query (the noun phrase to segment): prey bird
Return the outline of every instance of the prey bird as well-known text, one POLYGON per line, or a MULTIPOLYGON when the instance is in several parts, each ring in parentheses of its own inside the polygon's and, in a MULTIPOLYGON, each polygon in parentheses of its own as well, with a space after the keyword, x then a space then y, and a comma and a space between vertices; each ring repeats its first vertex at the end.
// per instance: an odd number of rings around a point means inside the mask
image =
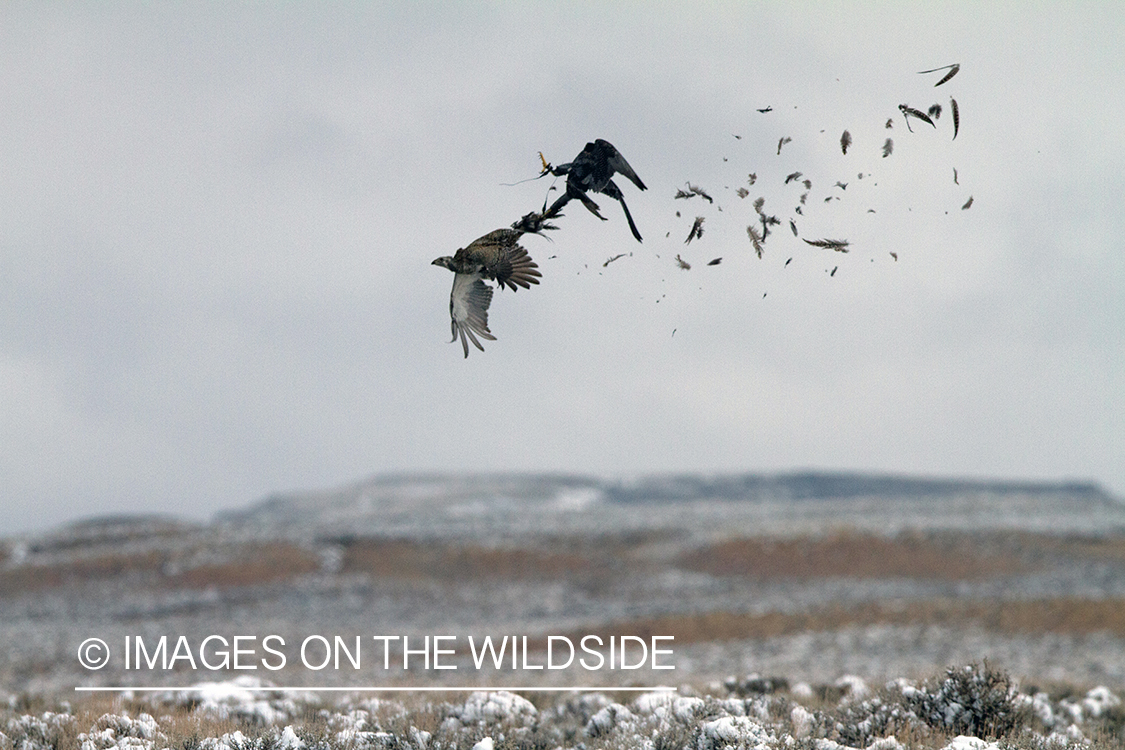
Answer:
POLYGON ((501 289, 507 286, 516 292, 518 286, 527 289, 532 284, 538 284, 541 277, 537 265, 519 243, 522 234, 555 228, 543 223, 540 215, 529 214, 509 228, 497 229, 477 239, 451 256, 443 256, 433 260, 431 264, 446 268, 455 274, 450 300, 452 343, 460 339, 466 359, 469 352, 469 341, 480 350, 485 351, 477 336, 489 340, 496 340, 488 328, 487 315, 494 289, 485 283, 483 279, 495 280, 501 289))
POLYGON ((587 195, 588 191, 604 194, 620 202, 632 233, 638 242, 643 240, 626 205, 622 192, 612 179, 614 174, 624 175, 641 190, 648 189, 618 150, 606 140, 598 139, 588 144, 572 162, 556 166, 544 163, 542 172, 567 177, 566 190, 543 215, 554 216, 572 199, 579 199, 589 211, 604 221, 605 217, 600 214, 598 205, 587 195))

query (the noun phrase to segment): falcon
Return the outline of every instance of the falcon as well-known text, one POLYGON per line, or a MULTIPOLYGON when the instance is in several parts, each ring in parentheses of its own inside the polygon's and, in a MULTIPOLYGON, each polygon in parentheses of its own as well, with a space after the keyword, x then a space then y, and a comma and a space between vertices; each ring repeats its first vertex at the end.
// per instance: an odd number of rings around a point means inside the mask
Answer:
POLYGON ((484 351, 479 339, 496 340, 488 328, 487 313, 495 289, 483 280, 495 280, 501 290, 506 286, 516 291, 518 287, 529 288, 531 284, 538 284, 541 275, 525 248, 518 244, 520 237, 527 232, 539 233, 538 229, 551 229, 555 227, 525 218, 510 228, 497 229, 477 239, 451 256, 444 256, 434 259, 431 264, 446 268, 455 274, 450 300, 452 343, 459 338, 466 358, 469 352, 469 341, 479 350, 484 351))
POLYGON ((622 192, 612 179, 614 174, 620 174, 626 177, 641 190, 648 189, 618 150, 607 141, 598 139, 591 143, 587 143, 581 153, 571 162, 556 167, 544 162, 542 172, 567 177, 566 190, 543 215, 553 216, 572 199, 579 199, 588 210, 600 219, 607 220, 600 214, 598 205, 587 195, 588 191, 604 194, 620 202, 632 233, 638 242, 642 240, 625 202, 622 192))

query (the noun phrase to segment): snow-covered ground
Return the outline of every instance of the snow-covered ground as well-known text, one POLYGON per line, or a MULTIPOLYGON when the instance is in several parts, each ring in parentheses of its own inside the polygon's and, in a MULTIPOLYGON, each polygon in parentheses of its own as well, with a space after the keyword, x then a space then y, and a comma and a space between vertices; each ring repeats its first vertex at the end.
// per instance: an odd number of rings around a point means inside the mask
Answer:
POLYGON ((0 690, 53 694, 82 685, 183 685, 200 679, 227 680, 234 670, 211 671, 180 659, 169 669, 127 670, 122 655, 127 639, 195 648, 209 636, 282 637, 290 653, 284 668, 256 670, 280 685, 428 684, 432 685, 577 684, 608 688, 624 684, 705 683, 732 674, 759 673, 812 684, 829 684, 849 673, 874 681, 924 678, 948 666, 986 660, 1025 681, 1125 687, 1125 507, 1088 485, 998 485, 844 476, 663 478, 604 484, 585 477, 516 476, 379 478, 330 492, 277 497, 212 524, 191 524, 165 518, 103 520, 0 543, 0 690), (660 636, 662 627, 676 628, 672 671, 478 670, 467 662, 465 639, 507 635, 533 639, 532 660, 540 658, 543 638, 594 632, 660 636), (446 659, 460 670, 391 670, 307 669, 292 651, 312 635, 378 644, 374 636, 454 636, 461 650, 446 659), (86 669, 76 655, 89 638, 102 638, 115 656, 102 670, 86 669), (761 562, 781 561, 781 570, 763 570, 761 562))
POLYGON ((1120 696, 1102 685, 1065 698, 1018 689, 1003 674, 980 664, 953 669, 921 683, 900 679, 877 686, 851 674, 818 691, 806 683, 778 686, 754 675, 707 686, 636 694, 597 692, 523 696, 506 691, 439 694, 289 693, 273 690, 254 678, 196 684, 192 689, 142 695, 118 695, 108 709, 67 705, 34 713, 18 710, 14 696, 0 712, 0 747, 33 750, 66 746, 87 749, 189 747, 216 750, 265 750, 395 748, 414 750, 525 748, 613 748, 711 750, 733 748, 841 750, 846 747, 885 750, 920 747, 948 750, 998 750, 1002 747, 1039 748, 1115 748, 1125 739, 1120 696))

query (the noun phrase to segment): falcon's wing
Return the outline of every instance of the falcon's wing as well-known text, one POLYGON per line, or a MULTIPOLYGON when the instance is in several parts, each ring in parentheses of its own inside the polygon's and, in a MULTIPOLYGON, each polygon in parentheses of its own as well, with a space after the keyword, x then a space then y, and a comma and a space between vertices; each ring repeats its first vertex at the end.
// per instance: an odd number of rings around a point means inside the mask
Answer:
POLYGON ((493 289, 483 282, 479 274, 456 273, 451 293, 450 306, 452 338, 450 344, 460 338, 465 357, 469 356, 468 342, 471 341, 479 350, 485 351, 476 336, 489 340, 496 340, 489 330, 487 323, 487 311, 493 295, 493 289))
POLYGON ((626 177, 631 181, 641 190, 646 190, 647 188, 625 159, 615 147, 607 141, 599 138, 596 143, 601 146, 607 156, 607 161, 608 165, 612 171, 621 174, 626 177))

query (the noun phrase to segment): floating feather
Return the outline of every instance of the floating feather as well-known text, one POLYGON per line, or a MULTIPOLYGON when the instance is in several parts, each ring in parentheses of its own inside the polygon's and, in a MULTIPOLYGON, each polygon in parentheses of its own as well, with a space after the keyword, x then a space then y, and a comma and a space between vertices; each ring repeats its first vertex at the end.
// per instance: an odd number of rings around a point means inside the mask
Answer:
POLYGON ((919 72, 919 74, 926 74, 948 69, 949 72, 938 81, 935 85, 935 87, 939 86, 948 81, 959 72, 960 66, 959 62, 954 64, 943 66, 933 69, 919 72))
POLYGON ((682 259, 679 254, 676 254, 675 260, 679 268, 686 270, 690 270, 691 266, 690 264, 682 259))
POLYGON ((953 139, 956 139, 959 128, 959 109, 955 99, 951 98, 951 109, 954 126, 954 134, 953 139))
POLYGON ((693 185, 689 182, 687 185, 687 190, 682 189, 678 189, 674 199, 689 199, 695 196, 700 196, 710 203, 714 203, 712 197, 707 194, 705 190, 697 186, 693 185))
POLYGON ((844 253, 848 252, 849 241, 845 240, 831 240, 827 239, 813 240, 804 239, 803 241, 812 246, 824 248, 844 253))
POLYGON ((794 180, 798 180, 802 177, 802 173, 798 171, 799 172, 794 172, 788 175, 785 179, 785 184, 787 184, 794 180))
POLYGON ((908 129, 912 131, 910 127, 909 118, 914 117, 927 123, 936 128, 936 126, 929 116, 921 111, 900 103, 899 108, 903 115, 908 127, 908 129))
POLYGON ((841 136, 840 141, 841 146, 843 154, 846 155, 848 148, 852 142, 852 137, 848 131, 844 130, 841 136))
POLYGON ((704 217, 700 216, 695 218, 693 225, 689 234, 685 241, 685 244, 689 244, 694 239, 702 238, 703 230, 704 217))
POLYGON ((762 258, 764 248, 763 247, 764 238, 759 233, 755 225, 752 224, 747 226, 747 233, 759 259, 762 258))
POLYGON ((894 146, 892 138, 887 138, 882 148, 882 156, 885 158, 892 154, 894 146))
POLYGON ((780 155, 782 147, 786 144, 792 141, 791 137, 786 136, 780 139, 778 145, 777 154, 780 155))

